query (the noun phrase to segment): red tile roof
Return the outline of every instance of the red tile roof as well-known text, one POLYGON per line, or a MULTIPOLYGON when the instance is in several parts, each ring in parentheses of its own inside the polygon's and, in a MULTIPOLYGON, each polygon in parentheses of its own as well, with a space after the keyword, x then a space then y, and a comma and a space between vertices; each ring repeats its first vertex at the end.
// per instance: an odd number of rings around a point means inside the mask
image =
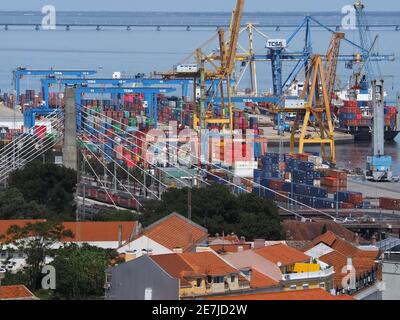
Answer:
POLYGON ((183 274, 182 272, 189 271, 193 271, 192 267, 184 260, 182 258, 179 254, 173 253, 171 254, 153 255, 149 257, 155 262, 172 277, 178 279, 179 277, 180 279, 183 274))
POLYGON ((64 222, 63 224, 66 230, 71 230, 74 236, 73 238, 65 238, 64 241, 67 242, 73 241, 80 242, 98 242, 119 241, 118 232, 119 226, 122 226, 122 241, 125 242, 133 239, 136 227, 137 227, 137 222, 133 221, 123 221, 119 222, 64 222))
MULTIPOLYGON (((334 234, 338 235, 348 241, 352 242, 356 242, 356 235, 351 231, 347 229, 343 226, 333 221, 314 221, 305 223, 300 221, 290 220, 286 220, 282 222, 283 235, 286 235, 286 240, 305 241, 310 241, 316 238, 320 235, 322 230, 325 226, 328 231, 332 231, 334 234)), ((364 239, 359 238, 360 242, 364 239)))
POLYGON ((284 244, 275 244, 277 245, 268 246, 255 250, 256 253, 260 255, 264 258, 276 264, 280 262, 282 266, 290 265, 295 263, 306 262, 310 261, 311 258, 300 251, 294 248, 288 246, 284 244))
POLYGON ((348 295, 334 296, 322 289, 306 289, 308 290, 293 291, 289 291, 266 293, 252 294, 235 296, 213 297, 207 298, 210 300, 355 300, 348 295))
POLYGON ((332 232, 329 231, 322 235, 321 235, 312 241, 304 250, 305 251, 309 250, 317 245, 322 242, 331 248, 337 251, 346 256, 350 256, 354 257, 356 256, 363 257, 367 257, 373 259, 377 257, 379 253, 379 249, 373 250, 362 250, 353 245, 347 241, 341 238, 332 232))
POLYGON ((240 247, 242 252, 244 250, 250 250, 251 248, 251 244, 227 244, 223 245, 221 244, 218 244, 214 245, 209 245, 209 247, 215 251, 220 254, 227 253, 232 253, 239 252, 240 250, 239 251, 240 247))
POLYGON ((181 254, 182 258, 190 265, 191 265, 193 269, 196 273, 214 276, 222 276, 231 273, 238 273, 239 271, 235 268, 230 265, 226 262, 214 252, 200 252, 198 253, 185 253, 181 254))
MULTIPOLYGON (((118 227, 122 225, 122 238, 123 242, 131 240, 138 223, 134 221, 123 221, 121 222, 64 222, 63 225, 66 230, 71 230, 74 236, 73 238, 65 238, 64 241, 91 242, 114 241, 118 241, 118 227)), ((34 224, 46 222, 48 220, 0 220, 0 235, 5 235, 10 227, 14 225, 21 227, 23 227, 30 223, 34 224)))
POLYGON ((278 286, 279 282, 258 271, 256 268, 252 268, 251 271, 250 287, 253 288, 264 288, 278 286))
MULTIPOLYGON (((334 277, 334 284, 336 288, 342 288, 342 281, 345 276, 348 275, 348 272, 342 273, 343 268, 347 267, 347 259, 348 257, 337 251, 333 251, 319 258, 319 259, 324 262, 334 267, 335 272, 334 277)), ((352 264, 356 272, 357 277, 361 276, 370 271, 375 267, 375 263, 374 259, 363 257, 356 257, 358 256, 352 258, 352 264)))
POLYGON ((178 214, 174 213, 164 218, 144 229, 142 234, 148 237, 167 248, 171 250, 178 248, 182 248, 184 252, 192 249, 196 244, 200 243, 206 239, 208 235, 207 229, 200 226, 178 214))
POLYGON ((224 243, 227 244, 236 244, 240 243, 240 240, 237 235, 225 235, 227 236, 223 236, 209 237, 208 239, 209 245, 220 244, 224 243))
POLYGON ((233 273, 240 273, 237 269, 233 268, 216 254, 212 252, 201 252, 197 253, 177 253, 160 255, 148 256, 172 277, 179 279, 183 279, 200 277, 211 276, 224 276, 233 273))
POLYGON ((0 300, 11 300, 30 299, 37 299, 33 294, 33 293, 28 290, 24 285, 13 285, 9 286, 0 286, 0 300))
POLYGON ((379 249, 373 250, 362 250, 353 245, 330 231, 329 231, 313 240, 311 244, 307 246, 304 250, 308 250, 314 247, 320 243, 323 243, 333 249, 333 251, 318 258, 322 261, 334 267, 335 272, 334 279, 334 284, 338 289, 342 288, 342 280, 349 272, 342 273, 343 268, 347 266, 347 259, 352 257, 352 264, 355 269, 357 277, 362 276, 367 272, 369 272, 376 267, 375 260, 379 253, 379 249))
POLYGON ((7 233, 10 227, 14 226, 14 225, 19 227, 22 228, 26 226, 28 224, 43 223, 47 221, 45 220, 38 219, 36 220, 0 220, 0 243, 5 241, 5 239, 7 239, 7 233), (2 238, 3 235, 5 238, 2 238))

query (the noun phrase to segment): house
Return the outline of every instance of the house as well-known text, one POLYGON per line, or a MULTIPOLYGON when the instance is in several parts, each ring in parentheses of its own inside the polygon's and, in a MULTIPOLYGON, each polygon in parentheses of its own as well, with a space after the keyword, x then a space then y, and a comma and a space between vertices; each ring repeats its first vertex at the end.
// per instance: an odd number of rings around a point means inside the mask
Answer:
MULTIPOLYGON (((332 288, 334 271, 328 264, 318 260, 312 261, 311 257, 296 249, 288 246, 280 242, 277 242, 260 248, 261 243, 267 243, 264 241, 258 241, 255 245, 256 249, 235 253, 229 253, 223 256, 229 262, 251 278, 251 272, 257 271, 279 283, 280 290, 299 290, 317 288, 322 288, 329 291, 332 288)), ((271 291, 270 288, 266 287, 264 291, 271 291)), ((277 289, 278 283, 275 287, 277 289)))
MULTIPOLYGON (((68 243, 74 243, 80 245, 85 243, 89 245, 105 249, 116 249, 124 243, 128 242, 136 236, 140 229, 140 224, 134 221, 119 221, 115 222, 64 222, 63 225, 66 230, 71 230, 74 237, 66 237, 59 242, 54 244, 52 248, 56 249, 68 243)), ((4 238, 0 243, 3 242, 0 252, 0 267, 12 272, 16 272, 22 268, 25 264, 26 258, 22 253, 15 251, 16 247, 12 244, 3 244, 8 238, 4 238)), ((46 222, 46 220, 0 220, 0 235, 5 235, 10 227, 14 225, 23 227, 30 223, 34 224, 46 222)))
POLYGON ((382 265, 382 279, 385 285, 385 291, 384 289, 382 300, 400 300, 400 267, 399 269, 400 261, 400 239, 397 238, 390 237, 381 241, 376 244, 382 253, 383 260, 382 265))
POLYGON ((288 241, 311 241, 321 235, 322 230, 330 231, 339 236, 350 242, 365 241, 359 237, 359 236, 335 221, 326 220, 320 221, 314 221, 305 223, 300 221, 292 220, 286 220, 282 222, 282 231, 288 241))
POLYGON ((381 263, 377 261, 380 253, 378 248, 370 247, 365 248, 356 246, 341 238, 332 232, 329 231, 313 240, 304 250, 306 254, 322 261, 332 266, 335 270, 333 293, 338 294, 350 294, 359 300, 370 299, 381 299, 381 290, 382 268, 381 263), (350 282, 351 270, 354 270, 354 287, 351 289, 350 282))
POLYGON ((38 298, 27 288, 23 285, 19 285, 1 286, 0 284, 0 300, 38 300, 38 298))
POLYGON ((11 239, 7 235, 8 230, 13 226, 17 226, 22 228, 29 224, 33 224, 37 223, 46 222, 46 220, 42 220, 38 219, 39 220, 0 220, 0 269, 4 269, 11 272, 15 272, 21 268, 25 265, 25 257, 21 253, 16 251, 16 247, 12 245, 5 244, 6 241, 11 239))
POLYGON ((284 289, 281 283, 282 279, 282 275, 281 271, 277 265, 270 261, 266 260, 261 256, 257 254, 254 250, 246 250, 241 252, 229 253, 222 255, 222 258, 241 271, 241 272, 250 282, 250 287, 257 291, 280 291, 284 289))
POLYGON ((134 239, 126 243, 118 249, 118 253, 125 253, 128 261, 129 260, 137 258, 144 254, 154 255, 178 252, 187 252, 194 251, 198 245, 206 243, 208 235, 208 230, 177 213, 173 213, 143 229, 141 233, 134 239))
POLYGON ((207 300, 239 300, 243 301, 248 300, 273 300, 275 301, 282 300, 286 301, 291 300, 313 301, 332 300, 354 300, 351 296, 347 295, 335 296, 322 289, 310 289, 306 290, 294 291, 289 291, 266 293, 248 294, 240 295, 225 297, 211 297, 207 300))
POLYGON ((68 243, 83 244, 83 243, 105 249, 117 249, 125 243, 130 241, 138 235, 140 231, 140 224, 135 221, 116 221, 106 222, 90 221, 88 222, 64 222, 63 225, 66 230, 71 230, 73 234, 73 238, 67 238, 63 239, 63 243, 68 243))
POLYGON ((246 242, 244 237, 238 238, 238 236, 232 233, 232 234, 220 236, 218 233, 215 237, 208 237, 208 247, 220 254, 231 252, 239 252, 251 249, 252 245, 248 242, 246 242))
POLYGON ((250 289, 250 282, 235 268, 210 249, 209 251, 164 254, 158 255, 145 255, 112 268, 107 269, 106 299, 141 300, 145 298, 154 299, 190 299, 219 294, 230 294, 250 289))

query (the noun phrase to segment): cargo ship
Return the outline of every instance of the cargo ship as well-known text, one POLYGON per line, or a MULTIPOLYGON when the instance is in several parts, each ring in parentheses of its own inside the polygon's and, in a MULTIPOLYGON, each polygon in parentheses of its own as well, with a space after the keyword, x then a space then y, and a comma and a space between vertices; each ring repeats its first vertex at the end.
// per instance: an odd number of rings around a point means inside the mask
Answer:
MULTIPOLYGON (((366 83, 361 85, 360 89, 356 90, 345 90, 336 93, 336 98, 334 101, 334 110, 336 117, 335 125, 337 131, 352 134, 357 141, 371 141, 372 137, 373 119, 373 115, 372 94, 366 83)), ((400 131, 400 108, 396 106, 385 105, 385 125, 384 132, 386 141, 392 141, 396 138, 400 131)))

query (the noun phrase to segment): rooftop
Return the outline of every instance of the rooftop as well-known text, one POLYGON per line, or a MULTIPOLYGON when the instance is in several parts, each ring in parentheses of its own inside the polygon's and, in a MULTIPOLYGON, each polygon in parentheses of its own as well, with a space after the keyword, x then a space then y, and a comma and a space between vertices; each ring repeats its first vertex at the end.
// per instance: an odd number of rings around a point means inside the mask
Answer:
POLYGON ((347 295, 334 296, 322 289, 306 289, 308 290, 278 292, 253 294, 233 296, 217 297, 213 297, 207 299, 211 300, 355 300, 347 295))
POLYGON ((0 220, 0 242, 2 241, 1 236, 6 236, 7 233, 10 227, 14 226, 14 225, 19 227, 22 228, 29 224, 42 223, 47 221, 45 220, 0 220))
POLYGON ((29 289, 28 289, 23 285, 13 285, 9 286, 0 286, 0 300, 32 300, 37 299, 29 289))
POLYGON ((374 259, 378 256, 379 252, 378 247, 376 250, 372 250, 369 247, 368 250, 362 250, 343 239, 331 231, 327 231, 327 232, 319 236, 315 239, 308 245, 305 247, 304 252, 312 248, 321 243, 323 243, 334 250, 335 250, 346 256, 356 257, 354 256, 363 257, 374 259))
POLYGON ((308 262, 311 258, 302 252, 294 248, 288 246, 284 244, 278 244, 269 246, 254 250, 256 253, 266 259, 276 264, 280 263, 283 266, 291 265, 292 264, 302 262, 308 262))
POLYGON ((222 276, 233 273, 239 273, 239 271, 230 265, 212 251, 206 251, 208 252, 190 253, 177 253, 149 256, 156 263, 172 277, 177 278, 184 279, 196 277, 215 276, 222 276))
POLYGON ((318 237, 325 226, 327 231, 330 231, 339 236, 350 242, 356 242, 356 234, 339 224, 333 221, 316 221, 304 223, 299 221, 291 220, 285 220, 282 224, 283 231, 286 236, 287 240, 304 241, 310 241, 318 237))
POLYGON ((253 267, 251 270, 250 287, 253 288, 265 288, 270 287, 277 286, 279 285, 279 281, 275 280, 272 278, 259 271, 255 268, 253 267))
POLYGON ((137 226, 137 222, 133 221, 117 221, 115 222, 64 222, 63 224, 66 230, 71 230, 73 234, 73 238, 65 238, 64 241, 67 242, 73 241, 78 242, 98 242, 119 241, 119 227, 122 226, 122 241, 125 242, 130 241, 134 236, 135 230, 137 226))
POLYGON ((167 248, 171 250, 178 248, 182 248, 184 252, 189 250, 199 243, 206 240, 209 232, 204 228, 197 224, 176 213, 172 213, 172 214, 154 223, 143 230, 142 234, 148 237, 167 248))

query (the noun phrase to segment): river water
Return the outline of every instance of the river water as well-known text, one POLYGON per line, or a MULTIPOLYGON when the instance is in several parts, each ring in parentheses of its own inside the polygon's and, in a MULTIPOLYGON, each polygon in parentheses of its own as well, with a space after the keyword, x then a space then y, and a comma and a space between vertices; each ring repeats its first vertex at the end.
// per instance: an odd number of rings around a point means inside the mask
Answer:
MULTIPOLYGON (((168 70, 181 61, 198 46, 206 41, 216 32, 214 28, 194 29, 188 31, 184 28, 165 28, 157 32, 155 28, 134 28, 130 31, 112 28, 103 28, 100 32, 91 28, 67 31, 63 29, 47 31, 35 31, 28 27, 21 28, 11 27, 8 31, 0 30, 0 87, 3 92, 12 90, 12 70, 18 66, 24 66, 37 69, 47 69, 51 67, 63 69, 75 69, 80 68, 98 70, 99 76, 110 77, 113 71, 122 71, 129 75, 168 70)), ((400 64, 399 59, 400 45, 399 41, 400 33, 392 30, 384 30, 379 32, 378 48, 380 53, 396 54, 397 61, 381 63, 376 72, 385 79, 388 99, 394 101, 395 93, 400 90, 400 64)), ((339 165, 344 166, 358 167, 364 169, 366 156, 371 153, 371 147, 369 143, 358 143, 337 146, 337 154, 339 165)), ((330 40, 330 33, 317 29, 313 34, 313 48, 315 53, 325 53, 330 40)), ((259 62, 258 69, 259 90, 269 90, 271 86, 271 65, 259 62)), ((400 136, 396 141, 387 144, 386 152, 394 157, 395 164, 395 171, 400 174, 400 136)), ((280 32, 268 28, 260 30, 272 38, 287 38, 294 30, 284 30, 280 32)), ((304 34, 300 34, 290 45, 289 50, 301 52, 304 34)), ((22 91, 27 87, 39 89, 38 79, 28 78, 22 82, 22 91)), ((265 40, 261 37, 255 36, 255 51, 261 54, 265 51, 264 46, 265 40)), ((345 84, 351 71, 340 65, 338 71, 341 81, 345 84)), ((348 54, 357 52, 354 48, 344 42, 342 46, 342 53, 348 54)), ((351 31, 347 33, 348 40, 357 41, 359 33, 351 31)), ((295 63, 285 63, 283 73, 285 78, 295 63)), ((210 52, 218 46, 215 41, 204 50, 210 52)), ((247 40, 243 35, 240 41, 245 46, 247 40)), ((245 76, 242 87, 249 87, 245 76)), ((372 30, 373 35, 377 32, 372 30)))

